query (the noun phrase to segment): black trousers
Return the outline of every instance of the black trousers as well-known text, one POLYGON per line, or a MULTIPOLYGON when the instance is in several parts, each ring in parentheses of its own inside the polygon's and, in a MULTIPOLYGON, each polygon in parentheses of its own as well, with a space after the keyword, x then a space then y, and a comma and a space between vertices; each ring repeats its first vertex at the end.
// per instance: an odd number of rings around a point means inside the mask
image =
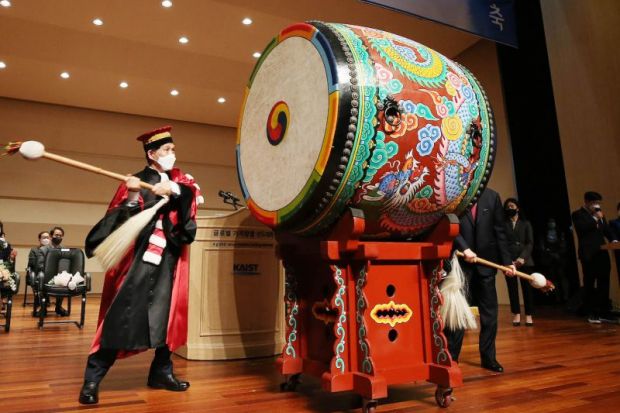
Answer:
MULTIPOLYGON (((100 383, 117 358, 118 350, 114 349, 99 349, 98 351, 90 355, 87 360, 87 364, 84 377, 85 381, 100 383)), ((155 349, 155 354, 150 368, 149 375, 158 374, 173 374, 171 355, 172 353, 166 345, 155 349)))
MULTIPOLYGON (((497 334, 498 320, 498 303, 495 282, 495 275, 481 275, 475 270, 470 274, 466 273, 469 287, 469 293, 468 300, 471 305, 477 305, 479 310, 480 316, 479 350, 481 362, 486 363, 496 361, 496 349, 495 342, 497 334)), ((448 346, 452 359, 458 362, 462 346, 465 330, 451 330, 447 329, 443 331, 448 341, 448 346)))
MULTIPOLYGON (((520 282, 523 296, 525 315, 533 315, 534 310, 533 305, 533 290, 528 280, 523 279, 516 276, 511 277, 505 276, 508 290, 511 310, 512 314, 520 314, 519 291, 518 285, 520 282)), ((519 270, 527 273, 531 273, 532 267, 523 267, 519 270)))
POLYGON ((611 262, 607 251, 600 250, 590 260, 582 260, 583 279, 585 296, 584 299, 585 309, 589 315, 597 317, 609 312, 609 302, 610 280, 611 262), (594 286, 596 282, 596 290, 594 286))

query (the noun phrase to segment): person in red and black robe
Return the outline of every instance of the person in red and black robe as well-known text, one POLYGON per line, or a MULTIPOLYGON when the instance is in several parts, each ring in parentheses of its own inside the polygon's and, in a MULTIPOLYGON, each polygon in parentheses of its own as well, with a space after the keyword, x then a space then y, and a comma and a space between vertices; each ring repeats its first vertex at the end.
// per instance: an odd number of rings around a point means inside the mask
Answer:
POLYGON ((98 385, 116 360, 152 348, 155 352, 147 382, 148 387, 184 392, 189 386, 188 382, 177 379, 173 373, 171 353, 186 342, 187 334, 188 275, 188 246, 194 239, 196 232, 196 206, 203 202, 199 187, 190 176, 173 167, 176 157, 169 125, 137 137, 143 144, 149 165, 120 185, 103 219, 91 230, 86 239, 86 253, 91 258, 96 247, 130 217, 155 204, 165 196, 171 198, 140 233, 131 249, 127 251, 118 264, 106 272, 96 333, 87 362, 84 384, 78 400, 83 404, 98 404, 98 385), (152 190, 140 189, 140 181, 155 185, 152 190))

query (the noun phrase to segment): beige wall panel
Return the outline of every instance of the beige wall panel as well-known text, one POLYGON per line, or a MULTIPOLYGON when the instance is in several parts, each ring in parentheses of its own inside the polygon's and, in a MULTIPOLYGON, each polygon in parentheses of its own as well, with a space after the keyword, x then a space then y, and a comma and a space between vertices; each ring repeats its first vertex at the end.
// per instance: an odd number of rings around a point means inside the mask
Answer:
MULTIPOLYGON (((576 210, 583 202, 583 193, 588 190, 599 191, 605 199, 603 209, 608 217, 615 217, 615 206, 620 200, 620 111, 617 100, 620 95, 620 84, 617 79, 620 68, 620 57, 616 51, 620 41, 620 2, 613 0, 584 1, 580 0, 542 0, 541 4, 560 135, 571 209, 576 210)), ((620 292, 618 288, 615 266, 612 264, 612 298, 616 306, 620 306, 620 292)))

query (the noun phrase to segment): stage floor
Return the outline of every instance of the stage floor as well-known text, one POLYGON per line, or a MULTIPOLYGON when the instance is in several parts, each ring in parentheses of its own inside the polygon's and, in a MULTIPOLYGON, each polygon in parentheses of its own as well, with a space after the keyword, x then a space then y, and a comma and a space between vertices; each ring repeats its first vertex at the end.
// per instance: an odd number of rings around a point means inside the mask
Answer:
MULTIPOLYGON (((72 325, 50 325, 39 331, 35 318, 30 317, 31 307, 23 308, 19 296, 15 300, 12 328, 9 333, 0 332, 0 411, 4 413, 14 412, 45 413, 96 409, 100 412, 160 412, 164 413, 185 412, 361 412, 361 399, 352 393, 328 394, 322 391, 317 380, 306 377, 295 393, 283 393, 278 390, 281 378, 275 369, 274 358, 217 362, 190 361, 174 356, 176 375, 191 381, 191 387, 186 393, 176 393, 146 388, 146 380, 152 352, 147 352, 131 358, 118 361, 101 385, 100 404, 96 407, 80 406, 77 401, 88 349, 94 333, 99 303, 99 297, 89 297, 87 308, 87 322, 83 331, 72 325)), ((505 374, 494 374, 480 368, 477 346, 477 334, 467 333, 461 359, 465 385, 455 390, 456 399, 448 410, 439 409, 434 402, 434 385, 422 383, 390 387, 388 399, 381 400, 378 412, 520 412, 597 412, 605 413, 620 410, 620 326, 611 324, 591 325, 584 320, 549 309, 542 309, 533 328, 512 327, 508 306, 500 306, 500 328, 497 341, 498 359, 504 366, 505 374)), ((74 317, 79 317, 79 305, 74 301, 74 317)))

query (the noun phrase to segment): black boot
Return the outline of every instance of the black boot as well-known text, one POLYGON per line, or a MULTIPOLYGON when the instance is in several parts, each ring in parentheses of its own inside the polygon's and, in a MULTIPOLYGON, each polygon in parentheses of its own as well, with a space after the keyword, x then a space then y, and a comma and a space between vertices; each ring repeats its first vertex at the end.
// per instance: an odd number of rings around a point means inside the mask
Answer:
POLYGON ((487 361, 482 361, 481 366, 481 367, 486 369, 489 370, 500 373, 504 372, 504 370, 497 360, 485 360, 487 361))
POLYGON ((79 399, 80 404, 98 404, 98 383, 95 382, 85 381, 80 392, 79 399))
POLYGON ((171 391, 186 391, 190 386, 189 382, 180 380, 175 377, 173 373, 173 364, 171 360, 171 352, 166 345, 156 348, 155 355, 149 371, 147 385, 152 388, 161 389, 165 389, 171 391))
POLYGON ((165 389, 171 391, 186 391, 190 387, 190 383, 186 381, 182 381, 175 377, 173 373, 164 373, 160 371, 158 372, 150 372, 147 383, 148 386, 155 389, 165 389))

